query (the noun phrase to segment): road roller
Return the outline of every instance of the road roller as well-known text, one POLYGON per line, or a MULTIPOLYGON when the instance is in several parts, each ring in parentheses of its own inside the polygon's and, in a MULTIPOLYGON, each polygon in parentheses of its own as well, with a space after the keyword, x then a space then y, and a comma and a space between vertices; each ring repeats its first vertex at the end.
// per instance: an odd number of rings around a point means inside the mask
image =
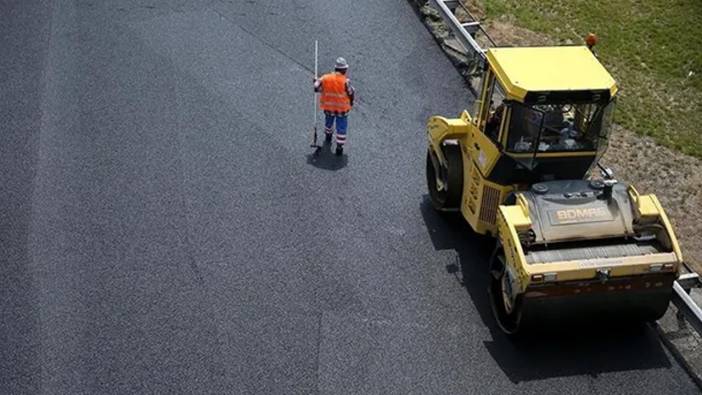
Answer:
POLYGON ((478 97, 473 108, 462 112, 457 118, 430 117, 427 128, 426 176, 431 204, 436 210, 460 213, 475 233, 495 237, 496 245, 489 262, 488 290, 495 319, 505 334, 514 335, 543 325, 551 319, 562 320, 572 316, 594 320, 622 319, 629 323, 657 320, 665 313, 672 295, 673 283, 683 262, 680 248, 668 217, 654 194, 640 194, 634 186, 616 180, 613 173, 598 162, 607 148, 618 88, 614 79, 586 46, 562 46, 557 47, 495 47, 486 50, 478 97))

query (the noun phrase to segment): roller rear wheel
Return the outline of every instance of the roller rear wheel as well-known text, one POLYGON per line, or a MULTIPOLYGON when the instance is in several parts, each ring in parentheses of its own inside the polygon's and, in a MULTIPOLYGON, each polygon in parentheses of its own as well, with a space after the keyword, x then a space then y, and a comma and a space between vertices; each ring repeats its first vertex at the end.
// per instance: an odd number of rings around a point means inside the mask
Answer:
POLYGON ((463 166, 460 145, 445 145, 441 147, 448 164, 447 168, 435 168, 434 163, 438 163, 438 159, 432 161, 432 155, 435 155, 430 147, 427 153, 426 164, 426 176, 429 193, 433 207, 438 210, 451 210, 458 209, 461 203, 463 184, 463 166))

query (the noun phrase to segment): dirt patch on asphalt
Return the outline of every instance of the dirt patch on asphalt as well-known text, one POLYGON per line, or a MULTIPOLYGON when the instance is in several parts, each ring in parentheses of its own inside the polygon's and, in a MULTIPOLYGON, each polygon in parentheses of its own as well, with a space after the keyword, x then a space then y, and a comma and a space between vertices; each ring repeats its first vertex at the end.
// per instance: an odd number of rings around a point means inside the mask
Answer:
MULTIPOLYGON (((659 198, 673 224, 682 247, 685 261, 693 266, 697 272, 702 273, 702 187, 702 160, 695 158, 656 144, 653 139, 638 135, 615 124, 611 134, 609 148, 601 163, 613 169, 617 179, 635 185, 641 194, 653 193, 659 198)), ((530 46, 557 45, 557 41, 546 35, 516 26, 512 18, 505 16, 496 20, 484 21, 482 25, 497 45, 530 46)), ((438 14, 429 10, 423 10, 429 26, 440 39, 447 34, 438 14)), ((472 15, 480 20, 484 19, 485 14, 479 1, 463 1, 472 15)), ((462 59, 448 51, 457 64, 462 63, 462 59)), ((465 18, 459 14, 459 20, 465 18)))

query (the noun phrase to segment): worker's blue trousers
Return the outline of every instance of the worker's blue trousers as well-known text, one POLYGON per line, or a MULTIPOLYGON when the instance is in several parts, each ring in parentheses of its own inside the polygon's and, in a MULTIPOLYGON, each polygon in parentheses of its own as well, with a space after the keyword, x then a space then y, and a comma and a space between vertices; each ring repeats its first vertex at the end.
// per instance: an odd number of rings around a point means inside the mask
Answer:
POLYGON ((345 144, 346 140, 347 131, 348 123, 348 115, 340 116, 327 113, 325 115, 325 133, 329 135, 333 133, 333 127, 336 122, 336 140, 337 144, 341 145, 345 144))

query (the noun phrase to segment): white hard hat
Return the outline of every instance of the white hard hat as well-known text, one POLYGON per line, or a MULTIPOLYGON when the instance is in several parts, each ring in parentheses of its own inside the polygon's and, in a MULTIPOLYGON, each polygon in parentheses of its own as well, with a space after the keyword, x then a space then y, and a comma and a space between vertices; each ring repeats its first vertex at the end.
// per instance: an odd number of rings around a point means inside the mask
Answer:
POLYGON ((349 67, 347 62, 343 57, 339 57, 336 59, 335 68, 336 69, 348 69, 348 67, 349 67))

